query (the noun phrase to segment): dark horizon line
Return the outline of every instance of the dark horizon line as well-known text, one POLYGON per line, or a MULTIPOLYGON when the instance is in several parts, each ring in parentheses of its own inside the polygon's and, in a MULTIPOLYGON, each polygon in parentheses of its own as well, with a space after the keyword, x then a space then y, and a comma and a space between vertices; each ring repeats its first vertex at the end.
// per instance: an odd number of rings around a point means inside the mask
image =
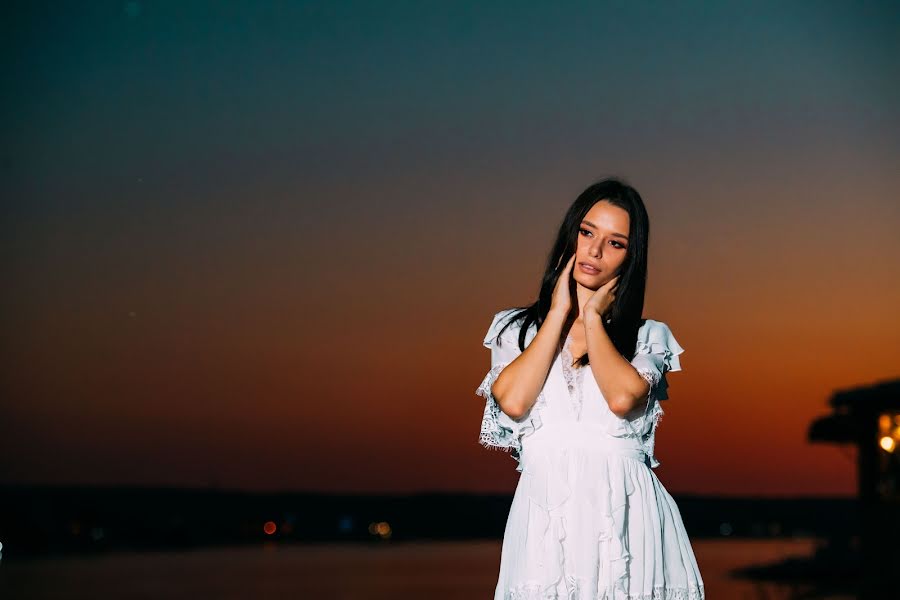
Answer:
MULTIPOLYGON (((500 497, 513 495, 514 490, 507 492, 484 492, 441 490, 423 490, 408 492, 371 492, 363 491, 341 492, 321 490, 295 489, 267 490, 254 490, 235 487, 222 487, 215 484, 190 486, 178 485, 134 484, 68 484, 46 483, 0 483, 0 491, 52 490, 67 491, 82 490, 86 491, 119 490, 185 492, 213 492, 218 493, 262 496, 281 495, 300 495, 322 497, 363 498, 387 498, 433 496, 500 497)), ((846 494, 842 495, 790 494, 767 495, 763 494, 735 494, 721 493, 715 494, 670 492, 674 496, 682 498, 705 499, 749 499, 772 500, 853 500, 859 497, 854 494, 846 494)))

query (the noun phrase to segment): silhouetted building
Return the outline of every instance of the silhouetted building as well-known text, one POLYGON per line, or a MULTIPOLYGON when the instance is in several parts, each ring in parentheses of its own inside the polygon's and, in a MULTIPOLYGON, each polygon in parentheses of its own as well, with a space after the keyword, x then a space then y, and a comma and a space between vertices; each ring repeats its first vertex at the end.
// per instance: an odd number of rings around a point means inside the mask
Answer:
POLYGON ((829 401, 834 413, 815 420, 811 425, 808 433, 809 441, 842 444, 852 444, 857 447, 858 463, 858 496, 860 512, 860 549, 866 588, 862 597, 872 597, 886 590, 895 588, 900 572, 900 474, 900 380, 892 380, 869 386, 835 392, 829 401))

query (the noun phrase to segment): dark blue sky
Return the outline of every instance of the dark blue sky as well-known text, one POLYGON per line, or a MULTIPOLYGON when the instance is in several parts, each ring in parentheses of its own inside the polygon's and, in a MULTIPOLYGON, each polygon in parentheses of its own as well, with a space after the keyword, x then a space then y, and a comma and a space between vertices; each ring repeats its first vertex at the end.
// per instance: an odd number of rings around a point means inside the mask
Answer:
POLYGON ((666 321, 687 350, 658 444, 667 484, 676 491, 739 493, 850 493, 854 484, 852 466, 836 450, 805 445, 805 428, 833 389, 898 375, 900 285, 900 9, 896 3, 611 3, 76 2, 4 6, 1 183, 7 217, 3 223, 3 395, 0 434, 18 455, 0 468, 0 481, 149 483, 334 490, 508 489, 514 475, 508 458, 484 454, 476 443, 481 407, 473 393, 489 361, 479 341, 497 309, 531 302, 554 231, 570 201, 593 180, 612 173, 627 178, 645 197, 653 229, 646 317, 666 321), (745 441, 764 431, 770 444, 759 463, 739 461, 745 441))

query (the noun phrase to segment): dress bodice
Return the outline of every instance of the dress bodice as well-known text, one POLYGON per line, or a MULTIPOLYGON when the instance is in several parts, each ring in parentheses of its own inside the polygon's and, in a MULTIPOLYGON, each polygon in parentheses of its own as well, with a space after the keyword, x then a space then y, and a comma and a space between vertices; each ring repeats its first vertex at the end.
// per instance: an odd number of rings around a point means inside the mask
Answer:
MULTIPOLYGON (((507 319, 516 309, 507 309, 496 314, 484 340, 484 345, 492 350, 491 368, 476 391, 486 401, 479 442, 486 446, 511 451, 521 467, 521 453, 529 443, 529 437, 546 424, 552 424, 555 431, 566 431, 577 437, 580 429, 589 428, 611 438, 619 438, 624 445, 628 439, 638 443, 645 453, 649 467, 656 467, 659 463, 654 453, 656 427, 663 412, 658 400, 667 399, 665 375, 669 371, 681 369, 678 355, 683 352, 666 324, 648 318, 639 329, 632 365, 650 384, 645 410, 637 417, 621 418, 609 409, 589 365, 573 367, 570 350, 571 336, 567 336, 560 350, 555 356, 544 385, 535 403, 521 419, 513 419, 501 411, 491 393, 492 386, 501 371, 521 353, 518 344, 520 328, 516 322, 497 335, 507 319)), ((536 334, 537 329, 533 324, 524 338, 526 348, 536 334)))

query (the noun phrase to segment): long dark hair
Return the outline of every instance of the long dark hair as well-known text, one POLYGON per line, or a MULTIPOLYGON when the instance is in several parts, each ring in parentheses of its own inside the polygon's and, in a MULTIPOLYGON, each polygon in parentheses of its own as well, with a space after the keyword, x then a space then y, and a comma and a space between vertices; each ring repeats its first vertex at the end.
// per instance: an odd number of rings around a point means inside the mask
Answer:
MULTIPOLYGON (((576 249, 578 233, 585 215, 597 202, 604 200, 627 211, 630 218, 629 239, 625 259, 620 268, 615 298, 612 304, 609 315, 611 321, 605 325, 611 340, 619 352, 630 361, 633 357, 637 341, 637 332, 643 323, 642 318, 646 285, 649 235, 649 219, 642 199, 635 189, 618 178, 606 178, 591 185, 580 194, 567 210, 548 258, 537 301, 512 313, 498 335, 515 321, 523 320, 518 341, 520 349, 524 351, 527 331, 533 324, 540 328, 551 306, 552 294, 561 272, 576 249)), ((575 290, 571 289, 573 304, 577 302, 575 290)), ((586 354, 582 359, 582 364, 587 364, 588 358, 586 354)))

